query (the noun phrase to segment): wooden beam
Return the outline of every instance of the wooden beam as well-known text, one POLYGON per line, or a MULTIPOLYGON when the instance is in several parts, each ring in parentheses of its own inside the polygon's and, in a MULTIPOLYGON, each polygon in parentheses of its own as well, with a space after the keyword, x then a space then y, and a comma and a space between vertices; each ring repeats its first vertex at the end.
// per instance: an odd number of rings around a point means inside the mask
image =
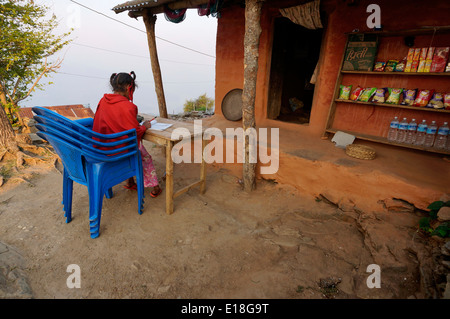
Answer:
MULTIPOLYGON (((256 128, 255 117, 255 106, 256 86, 258 66, 259 44, 261 32, 260 18, 263 1, 259 0, 245 0, 245 24, 244 47, 244 81, 242 98, 243 118, 243 127, 244 131, 256 128)), ((250 158, 249 135, 244 135, 244 155, 243 172, 244 190, 248 192, 252 191, 256 185, 255 179, 256 167, 256 163, 250 163, 250 158)))
POLYGON ((157 97, 160 117, 164 118, 168 118, 165 97, 164 92, 161 72, 158 57, 156 44, 155 29, 156 15, 151 14, 147 9, 144 12, 143 18, 146 30, 151 61, 151 65, 155 84, 155 89, 157 97))

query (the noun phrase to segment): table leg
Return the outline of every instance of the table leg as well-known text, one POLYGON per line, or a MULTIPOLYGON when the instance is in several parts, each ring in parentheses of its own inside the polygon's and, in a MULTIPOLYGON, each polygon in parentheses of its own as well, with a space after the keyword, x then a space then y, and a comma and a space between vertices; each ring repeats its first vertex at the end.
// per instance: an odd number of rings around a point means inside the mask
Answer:
POLYGON ((200 174, 200 178, 201 182, 200 187, 200 193, 203 194, 205 193, 206 187, 206 164, 204 156, 204 151, 206 144, 206 140, 204 139, 202 139, 202 158, 200 174))
POLYGON ((171 155, 171 153, 174 143, 171 141, 167 141, 166 150, 166 213, 168 214, 172 214, 173 212, 173 163, 171 155))

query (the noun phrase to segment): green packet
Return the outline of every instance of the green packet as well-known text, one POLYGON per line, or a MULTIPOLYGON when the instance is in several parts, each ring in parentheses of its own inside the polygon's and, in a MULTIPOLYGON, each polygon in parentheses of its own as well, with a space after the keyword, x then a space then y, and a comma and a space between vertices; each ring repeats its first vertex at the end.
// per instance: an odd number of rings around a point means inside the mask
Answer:
POLYGON ((366 102, 368 102, 372 97, 375 93, 377 89, 378 88, 365 88, 359 97, 358 97, 357 101, 366 102))
POLYGON ((399 104, 400 99, 403 89, 393 88, 388 88, 389 95, 385 103, 392 104, 399 104))
POLYGON ((352 85, 348 86, 340 85, 340 91, 338 99, 347 100, 349 99, 351 91, 352 85))

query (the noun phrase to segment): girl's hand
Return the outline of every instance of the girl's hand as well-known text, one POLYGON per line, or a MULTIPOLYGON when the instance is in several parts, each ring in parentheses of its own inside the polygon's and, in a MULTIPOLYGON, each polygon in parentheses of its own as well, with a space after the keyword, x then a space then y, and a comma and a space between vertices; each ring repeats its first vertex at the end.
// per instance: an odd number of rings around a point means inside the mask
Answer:
POLYGON ((150 128, 151 128, 151 121, 147 121, 149 120, 145 121, 142 125, 146 127, 147 129, 150 128))

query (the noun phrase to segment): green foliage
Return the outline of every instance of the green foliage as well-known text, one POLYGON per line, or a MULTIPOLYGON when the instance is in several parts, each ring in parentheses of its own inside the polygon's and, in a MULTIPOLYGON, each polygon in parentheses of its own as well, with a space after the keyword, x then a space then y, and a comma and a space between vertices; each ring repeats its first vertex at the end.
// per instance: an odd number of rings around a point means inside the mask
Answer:
POLYGON ((437 215, 440 209, 445 206, 450 208, 450 201, 445 202, 441 201, 435 201, 428 206, 429 212, 429 216, 421 218, 419 222, 419 228, 427 234, 434 236, 434 235, 445 238, 450 236, 450 222, 444 222, 440 224, 437 224, 437 215), (434 227, 436 225, 438 226, 434 227))
POLYGON ((191 100, 187 100, 184 105, 184 112, 199 111, 207 111, 211 110, 214 106, 214 99, 207 97, 206 93, 196 98, 198 99, 191 100))
POLYGON ((57 36, 52 33, 58 25, 58 21, 55 15, 46 19, 48 7, 36 4, 32 1, 16 0, 0 0, 0 102, 4 108, 6 103, 17 106, 19 102, 29 97, 35 89, 41 89, 45 84, 39 83, 41 79, 57 69, 62 61, 58 59, 52 62, 47 60, 71 41, 66 39, 70 32, 57 36))

